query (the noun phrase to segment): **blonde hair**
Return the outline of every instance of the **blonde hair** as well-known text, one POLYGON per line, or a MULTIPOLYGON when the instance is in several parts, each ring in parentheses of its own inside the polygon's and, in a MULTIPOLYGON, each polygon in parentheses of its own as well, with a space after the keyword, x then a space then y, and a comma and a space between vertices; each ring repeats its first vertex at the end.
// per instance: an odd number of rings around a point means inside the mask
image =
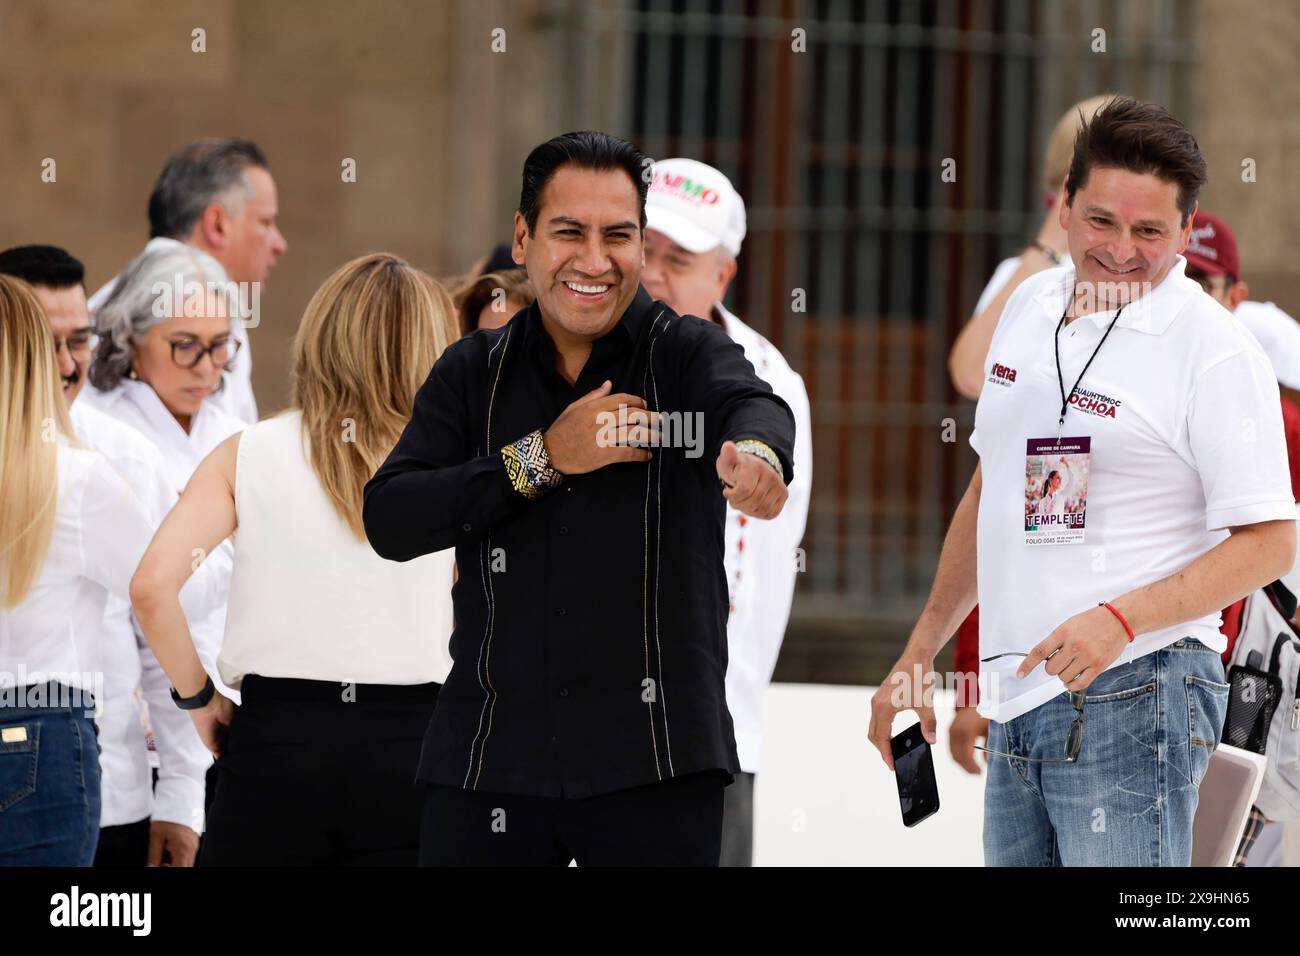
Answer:
POLYGON ((392 254, 374 253, 351 261, 329 276, 309 301, 293 344, 291 405, 301 410, 311 466, 339 514, 363 541, 365 536, 362 520, 363 488, 395 444, 412 413, 415 395, 439 355, 457 337, 454 308, 446 291, 435 279, 392 254))
POLYGON ((1103 94, 1086 99, 1071 106, 1060 118, 1050 134, 1044 154, 1043 185, 1051 193, 1060 190, 1071 163, 1077 134, 1088 121, 1107 103, 1114 98, 1114 94, 1103 94))
POLYGON ((55 524, 58 491, 57 462, 58 435, 70 440, 73 434, 61 385, 53 339, 44 311, 31 288, 20 280, 0 274, 0 490, 0 607, 13 608, 25 599, 42 572, 55 524))

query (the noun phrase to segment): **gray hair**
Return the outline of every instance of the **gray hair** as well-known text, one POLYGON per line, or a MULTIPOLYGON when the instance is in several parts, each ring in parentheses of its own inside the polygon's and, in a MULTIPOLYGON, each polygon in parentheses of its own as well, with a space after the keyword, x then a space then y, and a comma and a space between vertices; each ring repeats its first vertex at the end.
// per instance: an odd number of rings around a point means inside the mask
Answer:
POLYGON ((89 374, 90 383, 100 390, 113 390, 130 374, 134 345, 151 327, 181 314, 194 283, 216 295, 232 325, 242 315, 238 287, 230 280, 218 261, 202 251, 180 243, 168 243, 160 248, 148 249, 131 262, 119 277, 111 294, 96 314, 95 325, 98 341, 89 374))
POLYGON ((157 180, 149 200, 150 238, 163 237, 186 240, 209 205, 218 201, 233 215, 239 215, 245 202, 253 197, 253 188, 246 171, 249 166, 270 169, 265 156, 256 144, 248 140, 208 138, 187 144, 173 154, 157 180))

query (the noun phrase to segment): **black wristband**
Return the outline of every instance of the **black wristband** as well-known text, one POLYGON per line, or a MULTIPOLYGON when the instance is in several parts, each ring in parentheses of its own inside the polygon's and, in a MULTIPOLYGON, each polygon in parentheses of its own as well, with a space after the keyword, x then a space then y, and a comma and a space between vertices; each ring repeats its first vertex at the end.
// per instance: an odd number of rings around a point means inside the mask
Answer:
POLYGON ((173 686, 170 691, 172 699, 181 710, 195 710, 206 706, 215 695, 216 689, 212 677, 208 675, 204 686, 196 695, 187 698, 181 697, 173 686))

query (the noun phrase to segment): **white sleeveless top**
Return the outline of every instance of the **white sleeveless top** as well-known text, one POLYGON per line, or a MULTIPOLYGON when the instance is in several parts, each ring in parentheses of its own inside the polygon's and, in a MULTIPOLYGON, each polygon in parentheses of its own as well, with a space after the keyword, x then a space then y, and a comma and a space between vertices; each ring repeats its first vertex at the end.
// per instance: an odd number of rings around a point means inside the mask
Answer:
POLYGON ((402 685, 445 681, 449 672, 454 550, 450 549, 402 563, 381 559, 365 540, 357 537, 335 509, 308 461, 299 411, 293 409, 245 429, 238 447, 235 497, 238 527, 234 537, 234 559, 224 641, 217 662, 223 681, 236 689, 248 673, 269 677, 402 685))

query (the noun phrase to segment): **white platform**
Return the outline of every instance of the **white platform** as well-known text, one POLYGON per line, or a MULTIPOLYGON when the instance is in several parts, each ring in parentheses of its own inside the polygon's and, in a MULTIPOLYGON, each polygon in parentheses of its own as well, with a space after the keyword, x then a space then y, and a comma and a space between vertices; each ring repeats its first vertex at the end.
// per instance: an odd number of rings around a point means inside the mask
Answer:
MULTIPOLYGON (((925 866, 982 866, 981 838, 984 776, 972 776, 955 764, 948 753, 947 731, 954 714, 954 692, 938 690, 934 696, 940 740, 934 751, 940 811, 911 829, 903 827, 894 777, 867 738, 872 687, 795 684, 773 684, 765 699, 763 759, 755 796, 755 866, 838 866, 842 865, 925 866)), ((893 730, 896 734, 918 718, 911 712, 899 717, 893 730)))
MULTIPOLYGON (((954 763, 948 752, 947 731, 955 712, 953 691, 935 692, 939 739, 934 754, 941 810, 910 830, 902 825, 895 780, 867 739, 871 687, 794 684, 774 684, 769 688, 764 707, 764 753, 755 796, 755 866, 982 866, 983 774, 973 777, 954 763)), ((1286 826, 1284 859, 1290 866, 1300 862, 1300 826, 1286 826)), ((918 719, 910 712, 896 719, 895 734, 918 719)))

